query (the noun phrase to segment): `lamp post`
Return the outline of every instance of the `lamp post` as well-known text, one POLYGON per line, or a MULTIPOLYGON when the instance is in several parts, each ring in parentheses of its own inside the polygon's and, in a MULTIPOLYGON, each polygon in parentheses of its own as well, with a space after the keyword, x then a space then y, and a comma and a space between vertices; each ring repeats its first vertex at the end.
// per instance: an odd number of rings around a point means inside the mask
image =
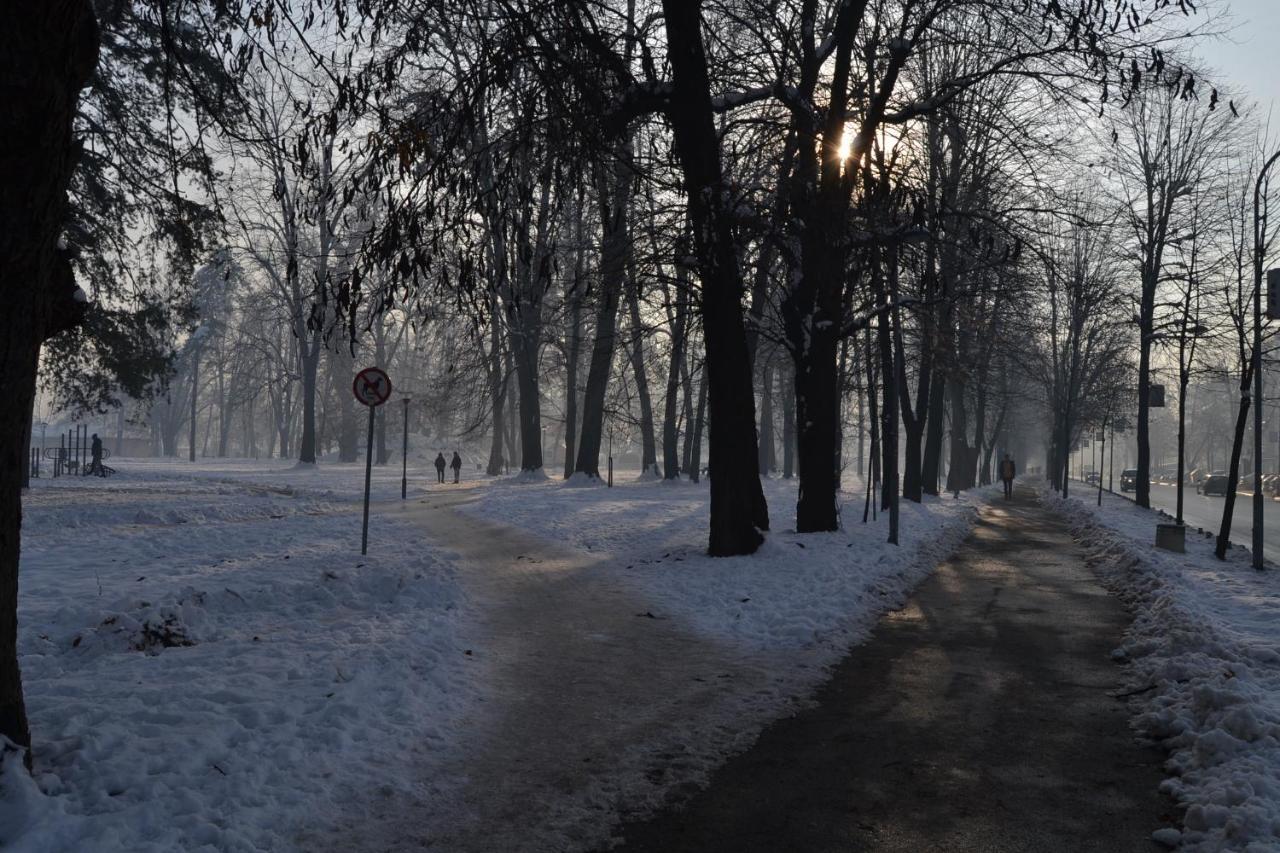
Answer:
POLYGON ((405 500, 407 496, 407 461, 409 426, 409 406, 411 399, 410 395, 405 395, 402 400, 403 404, 403 413, 404 417, 403 428, 402 467, 402 500, 405 500))
POLYGON ((1252 364, 1254 384, 1254 460, 1253 525, 1252 537, 1253 567, 1257 570, 1263 570, 1263 500, 1261 488, 1262 422, 1262 336, 1261 332, 1262 318, 1261 298, 1267 222, 1261 206, 1262 189, 1268 173, 1280 157, 1280 151, 1276 151, 1264 164, 1255 183, 1254 202, 1254 319, 1252 364))

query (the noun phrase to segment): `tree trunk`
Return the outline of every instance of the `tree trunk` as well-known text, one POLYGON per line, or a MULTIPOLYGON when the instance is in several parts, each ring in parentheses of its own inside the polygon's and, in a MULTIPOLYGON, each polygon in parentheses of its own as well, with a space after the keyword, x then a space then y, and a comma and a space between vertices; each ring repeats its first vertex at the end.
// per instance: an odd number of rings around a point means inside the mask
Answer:
POLYGON ((201 347, 198 343, 193 349, 192 354, 190 403, 189 462, 195 462, 196 456, 197 408, 199 384, 200 354, 201 347))
POLYGON ((583 401, 583 413, 575 471, 599 478, 599 459, 604 430, 604 414, 605 398, 614 355, 618 309, 625 278, 630 246, 628 228, 631 176, 627 162, 630 155, 630 140, 621 145, 611 169, 607 173, 602 167, 599 181, 599 204, 602 223, 596 334, 592 349, 583 401))
MULTIPOLYGON (((1150 448, 1149 425, 1150 355, 1154 307, 1154 288, 1147 288, 1144 284, 1140 308, 1140 344, 1138 382, 1137 453, 1135 488, 1135 502, 1140 506, 1150 508, 1150 448)), ((1233 446, 1233 464, 1238 463, 1239 446, 1233 446)), ((1224 509, 1228 511, 1234 502, 1233 495, 1228 495, 1228 504, 1224 509)))
POLYGON ((758 432, 759 440, 758 463, 762 476, 766 477, 776 469, 776 459, 774 447, 773 410, 773 373, 771 365, 767 363, 763 366, 762 375, 760 423, 758 432))
POLYGON ((707 383, 704 370, 703 375, 699 382, 699 387, 693 423, 686 444, 686 454, 688 458, 687 468, 691 481, 698 482, 701 475, 701 453, 707 398, 707 383))
POLYGON ((530 329, 513 343, 519 403, 521 470, 528 472, 542 470, 543 461, 539 390, 538 383, 538 340, 530 329))
POLYGON ((490 451, 485 472, 490 476, 497 476, 503 473, 503 460, 504 406, 506 391, 503 376, 502 342, 499 327, 497 298, 493 297, 490 318, 490 350, 488 354, 489 384, 491 415, 491 438, 490 451))
POLYGON ((652 404, 643 353, 643 326, 639 306, 638 282, 635 277, 633 259, 629 259, 628 303, 631 328, 630 360, 635 379, 640 409, 640 422, 642 442, 642 476, 658 477, 656 441, 652 404))
MULTIPOLYGON (((679 479, 680 469, 678 437, 679 399, 680 384, 685 362, 685 345, 688 305, 687 281, 681 265, 677 271, 676 298, 671 326, 671 347, 664 401, 663 436, 663 453, 664 479, 671 480, 679 479)), ((686 430, 691 425, 686 422, 686 430)))
POLYGON ((682 168, 690 223, 701 282, 711 443, 710 472, 711 477, 709 551, 712 557, 751 553, 758 548, 769 525, 768 512, 759 475, 751 362, 741 308, 743 283, 733 231, 732 202, 722 172, 718 135, 714 124, 706 57, 701 39, 701 4, 674 0, 663 0, 668 39, 668 58, 673 72, 668 114, 682 168))
POLYGON ((795 432, 795 389, 793 377, 789 373, 784 381, 783 442, 783 479, 791 479, 794 475, 794 469, 796 438, 795 432))
POLYGON ((578 397, 578 373, 581 356, 582 340, 581 318, 582 312, 585 248, 582 210, 583 200, 579 198, 576 214, 576 250, 573 282, 567 298, 569 304, 566 355, 565 438, 564 478, 568 479, 573 474, 577 445, 578 397))
MULTIPOLYGON (((79 152, 71 134, 78 93, 89 78, 97 61, 98 29, 88 0, 48 0, 39 3, 8 3, 0 38, 0 197, 0 299, 6 310, 0 313, 0 381, 7 398, 0 410, 0 735, 25 749, 31 744, 17 655, 17 616, 21 513, 20 469, 26 462, 20 454, 34 404, 39 353, 43 341, 80 321, 84 307, 74 299, 76 287, 68 259, 56 249, 66 214, 66 190, 79 152)), ((30 752, 23 755, 30 768, 30 752)))
POLYGON ((315 464, 317 447, 316 418, 317 381, 320 351, 319 347, 310 342, 306 334, 298 339, 299 356, 302 370, 302 431, 299 443, 298 462, 305 464, 315 464))
POLYGON ((1241 393, 1233 435, 1228 474, 1228 480, 1220 529, 1216 540, 1214 553, 1218 559, 1223 560, 1230 545, 1230 535, 1240 471, 1240 461, 1251 402, 1250 386, 1252 382, 1252 370, 1248 369, 1244 372, 1241 384, 1241 393))

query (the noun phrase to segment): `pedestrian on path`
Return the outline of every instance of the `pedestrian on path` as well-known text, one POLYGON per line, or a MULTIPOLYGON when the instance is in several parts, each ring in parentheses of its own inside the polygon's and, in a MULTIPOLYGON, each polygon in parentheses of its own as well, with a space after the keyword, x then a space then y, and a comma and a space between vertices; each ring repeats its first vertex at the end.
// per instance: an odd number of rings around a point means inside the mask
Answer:
POLYGON ((103 465, 103 443, 96 433, 92 435, 91 446, 91 462, 89 473, 102 477, 106 477, 106 473, 103 465))
POLYGON ((445 484, 445 478, 446 460, 442 452, 439 452, 434 462, 438 477, 438 483, 445 484))
POLYGON ((462 461, 459 454, 456 450, 451 461, 451 466, 454 476, 454 483, 457 484, 460 482, 460 473, 462 466, 462 461))
POLYGON ((1011 456, 1006 453, 1000 463, 1000 477, 1004 486, 1004 496, 1007 498, 1012 498, 1013 492, 1013 481, 1016 475, 1016 466, 1011 456))

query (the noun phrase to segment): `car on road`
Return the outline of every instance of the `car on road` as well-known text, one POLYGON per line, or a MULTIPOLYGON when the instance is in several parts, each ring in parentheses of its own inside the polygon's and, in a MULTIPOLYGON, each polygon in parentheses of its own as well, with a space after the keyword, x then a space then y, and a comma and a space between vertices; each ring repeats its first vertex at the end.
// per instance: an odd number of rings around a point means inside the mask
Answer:
POLYGON ((1096 485, 1100 482, 1101 476, 1098 472, 1094 472, 1090 471, 1085 476, 1085 482, 1091 485, 1096 485))
POLYGON ((1225 473, 1218 472, 1210 475, 1197 485, 1197 493, 1204 495, 1220 495, 1225 497, 1227 493, 1229 485, 1229 478, 1225 473))
POLYGON ((1136 486, 1137 468, 1125 469, 1122 473, 1120 480, 1120 488, 1121 492, 1136 491, 1136 486))

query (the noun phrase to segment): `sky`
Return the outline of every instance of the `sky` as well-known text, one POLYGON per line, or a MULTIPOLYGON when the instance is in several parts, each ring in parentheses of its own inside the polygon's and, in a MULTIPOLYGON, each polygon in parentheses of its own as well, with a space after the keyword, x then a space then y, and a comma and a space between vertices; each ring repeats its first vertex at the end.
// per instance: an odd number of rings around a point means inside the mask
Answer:
POLYGON ((1203 43, 1198 52, 1208 64, 1219 71, 1227 85, 1245 90, 1247 98, 1255 102, 1264 121, 1269 110, 1276 118, 1280 118, 1280 0, 1218 0, 1218 7, 1228 13, 1224 23, 1228 29, 1224 36, 1203 43))

